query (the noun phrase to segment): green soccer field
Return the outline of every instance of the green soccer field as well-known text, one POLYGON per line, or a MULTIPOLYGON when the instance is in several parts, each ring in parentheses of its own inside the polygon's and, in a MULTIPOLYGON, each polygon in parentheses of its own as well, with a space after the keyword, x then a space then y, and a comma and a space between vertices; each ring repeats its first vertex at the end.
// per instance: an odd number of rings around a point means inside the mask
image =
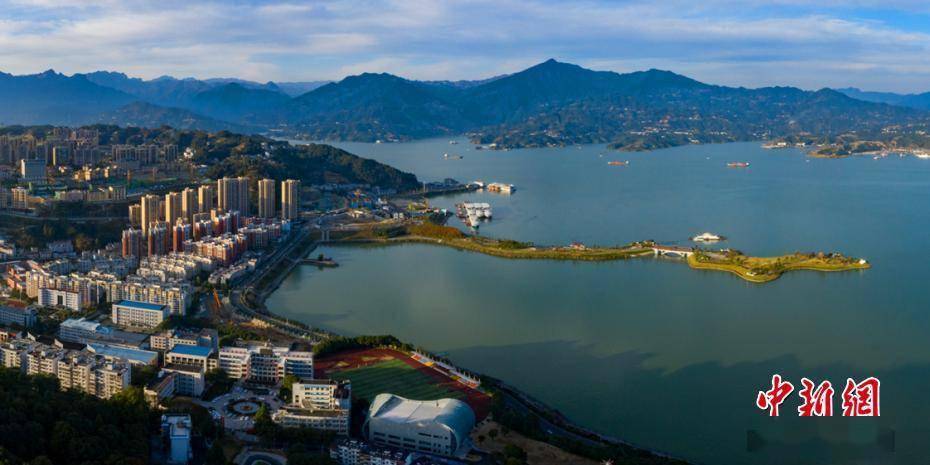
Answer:
POLYGON ((433 400, 443 398, 463 398, 461 391, 451 390, 436 384, 434 380, 399 360, 391 360, 374 364, 366 367, 336 372, 332 374, 333 378, 340 380, 350 379, 352 386, 353 396, 370 401, 379 393, 389 393, 416 400, 433 400))

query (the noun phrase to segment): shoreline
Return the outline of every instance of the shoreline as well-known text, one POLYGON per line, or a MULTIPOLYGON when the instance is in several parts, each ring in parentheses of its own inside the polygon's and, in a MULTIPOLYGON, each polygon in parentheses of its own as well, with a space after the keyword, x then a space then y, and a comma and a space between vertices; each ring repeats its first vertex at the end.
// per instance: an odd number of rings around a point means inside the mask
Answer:
MULTIPOLYGON (((871 264, 859 262, 853 264, 845 257, 834 255, 795 254, 778 257, 747 257, 737 252, 728 256, 718 255, 722 252, 710 252, 715 260, 726 258, 735 262, 712 261, 704 262, 695 257, 709 253, 700 249, 679 247, 665 248, 649 240, 616 247, 588 247, 580 245, 565 247, 539 247, 528 244, 504 239, 478 238, 462 234, 458 229, 446 226, 431 224, 420 232, 444 232, 448 237, 412 234, 409 225, 403 229, 404 234, 393 237, 364 236, 374 230, 363 230, 347 237, 324 241, 306 235, 298 242, 303 246, 292 247, 277 257, 277 263, 269 265, 251 289, 252 299, 231 298, 236 310, 249 312, 287 334, 320 340, 341 335, 331 331, 307 326, 303 335, 292 323, 267 308, 265 301, 302 260, 320 245, 346 246, 370 244, 375 245, 422 244, 439 246, 506 259, 580 261, 607 261, 664 256, 657 248, 685 255, 684 260, 692 269, 729 272, 749 282, 762 283, 776 281, 784 272, 803 270, 827 272, 850 271, 870 268, 871 264), (780 265, 767 274, 755 274, 747 264, 780 265), (281 261, 288 262, 284 269, 278 267, 281 261), (826 260, 839 260, 843 263, 830 263, 826 260)), ((653 455, 659 460, 675 463, 688 462, 665 452, 637 445, 586 427, 567 418, 560 411, 502 380, 476 372, 489 386, 520 406, 529 414, 558 426, 564 434, 550 436, 538 440, 560 447, 559 441, 569 437, 597 447, 639 450, 653 455)))
POLYGON ((844 272, 869 269, 872 265, 864 260, 846 257, 840 254, 804 254, 796 253, 770 257, 756 257, 729 250, 714 251, 697 248, 663 246, 652 241, 639 241, 624 246, 604 247, 589 247, 579 244, 567 247, 541 246, 504 239, 496 239, 466 235, 457 229, 448 226, 419 224, 406 228, 403 234, 394 237, 352 236, 327 242, 333 244, 374 244, 389 245, 411 243, 441 246, 507 259, 528 260, 584 261, 591 262, 620 260, 651 257, 670 256, 680 259, 696 270, 729 272, 746 281, 759 284, 775 281, 785 273, 795 271, 844 272))
MULTIPOLYGON (((260 320, 286 335, 312 341, 344 336, 338 333, 301 323, 297 327, 294 322, 268 309, 265 302, 306 255, 323 245, 353 245, 372 244, 389 245, 409 243, 451 246, 438 239, 424 237, 395 240, 360 239, 326 241, 304 237, 301 243, 307 241, 294 257, 294 246, 275 258, 275 263, 266 263, 267 269, 255 276, 257 281, 246 287, 246 292, 232 292, 228 303, 235 311, 260 320), (287 261, 287 266, 267 282, 267 275, 273 271, 281 261, 287 261), (246 294, 251 294, 251 298, 246 298, 246 294)), ((591 446, 620 450, 632 457, 645 453, 654 456, 660 463, 685 464, 690 463, 669 453, 629 442, 586 427, 568 418, 557 409, 535 398, 531 395, 500 379, 477 372, 473 372, 492 388, 496 390, 541 420, 556 425, 569 436, 561 436, 550 433, 552 440, 536 439, 571 453, 559 444, 559 439, 573 438, 591 446)), ((636 255, 628 255, 624 258, 636 258, 652 252, 643 251, 636 255)), ((543 257, 525 257, 530 260, 543 257)), ((457 249, 476 252, 467 248, 457 249)))

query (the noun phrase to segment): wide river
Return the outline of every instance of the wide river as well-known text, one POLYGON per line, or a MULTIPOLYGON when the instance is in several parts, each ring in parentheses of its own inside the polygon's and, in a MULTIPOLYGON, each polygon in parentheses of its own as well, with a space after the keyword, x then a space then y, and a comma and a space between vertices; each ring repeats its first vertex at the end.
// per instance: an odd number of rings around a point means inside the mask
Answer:
POLYGON ((689 246, 689 237, 708 230, 728 237, 719 247, 732 247, 756 256, 802 251, 837 251, 873 262, 872 270, 844 273, 796 272, 769 284, 751 284, 727 273, 695 271, 677 260, 641 259, 602 263, 508 260, 426 245, 326 248, 343 265, 337 269, 297 268, 267 302, 272 311, 345 334, 391 334, 449 356, 462 366, 498 377, 547 402, 581 424, 634 443, 700 463, 738 464, 929 463, 930 455, 930 160, 907 158, 810 159, 798 150, 764 150, 756 143, 690 146, 644 153, 615 153, 598 146, 478 152, 463 140, 456 146, 443 139, 400 144, 338 144, 345 149, 417 174, 422 180, 499 181, 517 185, 514 195, 477 193, 433 199, 432 204, 450 208, 463 200, 487 201, 493 208, 495 220, 481 227, 481 234, 547 244, 621 244, 643 239, 689 246), (880 418, 842 418, 842 392, 847 378, 862 379, 872 375, 881 379, 880 418), (830 380, 836 390, 833 418, 798 418, 800 379, 830 380), (755 406, 756 392, 768 389, 776 372, 797 386, 774 419, 755 406), (730 161, 750 161, 748 169, 726 168, 730 161), (629 166, 607 166, 608 160, 629 160, 629 166), (442 160, 445 152, 465 156, 459 160, 442 160))

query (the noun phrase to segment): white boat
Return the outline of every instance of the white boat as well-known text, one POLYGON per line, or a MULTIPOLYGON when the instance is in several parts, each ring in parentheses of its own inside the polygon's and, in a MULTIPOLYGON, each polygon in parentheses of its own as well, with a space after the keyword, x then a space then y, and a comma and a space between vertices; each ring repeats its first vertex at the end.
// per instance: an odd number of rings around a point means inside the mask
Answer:
POLYGON ((720 236, 709 232, 705 232, 691 238, 692 241, 697 242, 717 242, 726 239, 722 236, 720 236))

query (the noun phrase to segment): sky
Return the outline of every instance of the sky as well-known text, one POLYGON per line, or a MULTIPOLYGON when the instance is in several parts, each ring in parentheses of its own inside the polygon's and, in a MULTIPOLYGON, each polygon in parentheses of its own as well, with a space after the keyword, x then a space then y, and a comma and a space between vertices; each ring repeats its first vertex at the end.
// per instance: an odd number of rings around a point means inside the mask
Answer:
POLYGON ((930 92, 930 1, 904 0, 739 1, 733 0, 602 1, 586 0, 483 0, 439 1, 411 0, 272 1, 0 0, 0 71, 20 75, 52 69, 68 74, 106 69, 148 79, 164 75, 201 78, 236 77, 259 81, 337 80, 360 72, 387 72, 414 79, 442 80, 479 79, 517 71, 550 58, 600 70, 624 72, 654 68, 671 70, 708 83, 750 87, 789 85, 809 89, 852 86, 875 91, 930 92))

